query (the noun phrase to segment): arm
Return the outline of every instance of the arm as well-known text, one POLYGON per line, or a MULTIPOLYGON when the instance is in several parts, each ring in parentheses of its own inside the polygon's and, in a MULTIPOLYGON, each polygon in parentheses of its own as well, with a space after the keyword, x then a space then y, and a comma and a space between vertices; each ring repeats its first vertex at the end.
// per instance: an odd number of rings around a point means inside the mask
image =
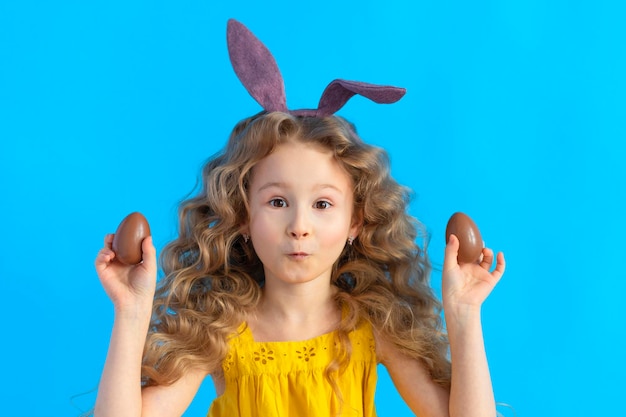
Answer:
POLYGON ((448 413, 450 394, 446 389, 433 382, 424 366, 418 360, 406 356, 402 353, 390 342, 384 336, 375 334, 376 344, 376 354, 380 361, 386 368, 397 390, 407 405, 417 417, 449 417, 448 413))
POLYGON ((108 352, 98 391, 94 413, 95 417, 156 416, 180 416, 190 403, 205 375, 202 371, 192 371, 171 386, 158 386, 141 389, 141 367, 143 350, 150 321, 152 304, 156 283, 156 254, 150 238, 146 238, 142 244, 144 262, 135 266, 126 266, 114 261, 115 255, 111 248, 113 236, 109 234, 105 239, 105 246, 97 256, 95 264, 100 279, 105 290, 113 302, 115 310, 114 323, 108 352))
POLYGON ((388 371, 398 391, 411 410, 420 417, 487 417, 496 415, 495 403, 483 340, 480 310, 482 304, 504 272, 505 263, 503 254, 498 254, 496 269, 490 274, 489 270, 493 262, 493 252, 488 249, 483 249, 483 259, 481 264, 467 264, 461 265, 457 264, 458 239, 452 235, 446 249, 442 287, 444 310, 450 344, 452 371, 451 391, 449 392, 432 381, 427 371, 421 363, 400 353, 397 348, 380 335, 376 335, 376 345, 377 355, 388 371))
POLYGON ((480 314, 482 304, 504 273, 505 267, 504 255, 500 252, 497 256, 496 269, 490 272, 494 259, 493 251, 487 248, 483 249, 483 258, 480 264, 458 264, 457 255, 460 241, 452 234, 446 247, 442 287, 444 311, 451 352, 452 376, 450 398, 450 415, 454 417, 459 416, 470 417, 474 416, 487 417, 496 415, 496 407, 484 344, 480 314))
POLYGON ((450 344, 452 371, 452 376, 450 400, 450 416, 492 416, 496 416, 495 402, 483 339, 480 315, 480 309, 462 309, 452 312, 450 307, 445 313, 450 344))
POLYGON ((108 353, 100 384, 94 413, 95 417, 116 416, 114 417, 132 416, 169 417, 182 415, 193 399, 206 375, 205 371, 197 370, 188 372, 180 379, 170 386, 152 386, 142 390, 140 384, 142 354, 149 321, 144 319, 142 314, 126 313, 117 314, 114 325, 108 353))
POLYGON ((116 311, 112 333, 106 360, 99 386, 94 415, 96 417, 119 416, 141 416, 142 406, 141 386, 140 381, 142 354, 149 323, 150 309, 143 307, 137 307, 135 311, 116 311))

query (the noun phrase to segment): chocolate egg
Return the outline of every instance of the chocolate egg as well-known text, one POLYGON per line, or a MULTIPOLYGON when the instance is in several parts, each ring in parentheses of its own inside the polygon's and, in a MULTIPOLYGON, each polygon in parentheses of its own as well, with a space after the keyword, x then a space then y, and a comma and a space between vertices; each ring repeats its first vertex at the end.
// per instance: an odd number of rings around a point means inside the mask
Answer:
POLYGON ((465 214, 460 212, 456 212, 449 219, 446 229, 446 243, 449 239, 449 235, 453 234, 458 238, 459 242, 458 261, 461 263, 473 263, 479 260, 483 247, 483 240, 479 230, 473 220, 465 214))
POLYGON ((134 265, 142 262, 142 240, 150 235, 150 230, 149 225, 145 217, 140 212, 133 212, 124 218, 118 227, 115 233, 112 244, 112 248, 116 255, 116 259, 120 262, 127 265, 134 265))

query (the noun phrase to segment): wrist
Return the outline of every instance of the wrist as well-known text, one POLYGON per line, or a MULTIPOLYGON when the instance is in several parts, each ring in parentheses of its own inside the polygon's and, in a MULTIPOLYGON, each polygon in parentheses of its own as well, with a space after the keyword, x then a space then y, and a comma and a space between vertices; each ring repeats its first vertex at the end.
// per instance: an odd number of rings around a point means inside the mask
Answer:
POLYGON ((151 317, 152 313, 152 300, 149 302, 144 303, 118 304, 114 305, 114 312, 116 320, 132 321, 136 321, 140 322, 149 321, 151 317))
POLYGON ((452 323, 452 325, 457 324, 461 324, 461 325, 473 322, 477 322, 480 323, 481 317, 481 305, 477 305, 454 303, 444 303, 444 314, 448 329, 452 323))

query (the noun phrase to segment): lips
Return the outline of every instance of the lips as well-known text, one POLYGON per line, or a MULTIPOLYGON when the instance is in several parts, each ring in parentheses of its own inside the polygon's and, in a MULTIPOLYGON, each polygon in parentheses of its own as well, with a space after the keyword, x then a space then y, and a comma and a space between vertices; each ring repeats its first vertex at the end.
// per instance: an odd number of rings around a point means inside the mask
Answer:
POLYGON ((287 254, 288 256, 289 257, 295 260, 301 260, 306 259, 309 255, 308 253, 302 252, 293 252, 287 254))

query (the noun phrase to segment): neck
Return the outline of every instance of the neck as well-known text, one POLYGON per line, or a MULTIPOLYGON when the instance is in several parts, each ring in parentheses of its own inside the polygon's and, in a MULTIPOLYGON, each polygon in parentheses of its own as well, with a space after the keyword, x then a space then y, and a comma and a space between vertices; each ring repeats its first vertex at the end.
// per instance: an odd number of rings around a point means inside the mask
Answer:
POLYGON ((266 281, 259 307, 260 312, 267 316, 279 320, 284 323, 303 324, 312 321, 326 320, 336 315, 337 309, 334 299, 335 289, 328 281, 317 280, 300 284, 288 284, 266 281))

